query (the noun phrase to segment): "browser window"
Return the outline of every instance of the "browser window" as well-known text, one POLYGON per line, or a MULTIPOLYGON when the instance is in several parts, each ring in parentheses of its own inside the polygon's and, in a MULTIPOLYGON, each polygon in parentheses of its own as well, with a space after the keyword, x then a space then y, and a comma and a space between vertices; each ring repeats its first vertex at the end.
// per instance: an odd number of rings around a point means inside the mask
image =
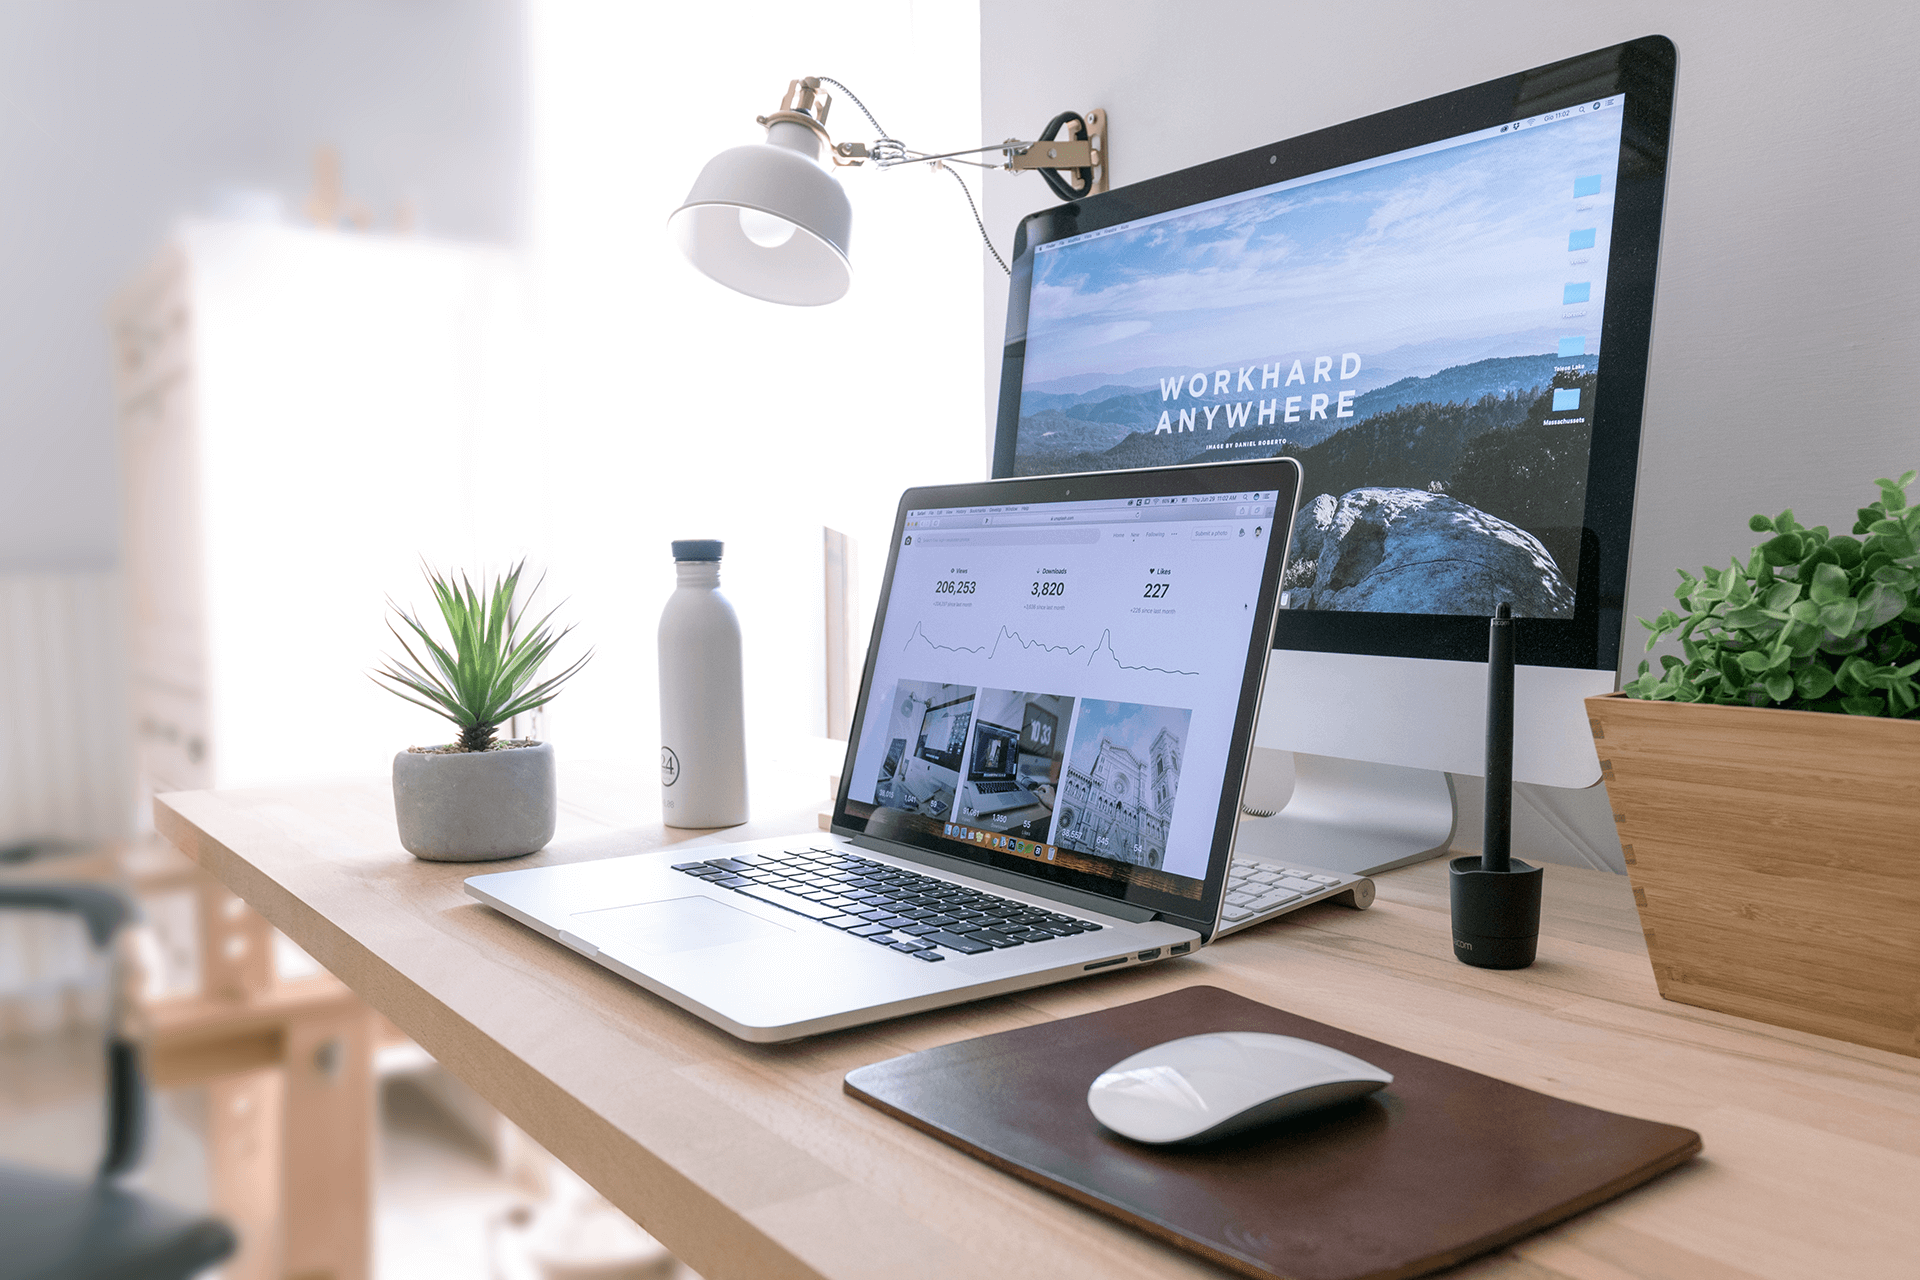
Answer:
POLYGON ((1296 611, 1485 615, 1497 595, 1521 617, 1568 620, 1574 616, 1626 97, 1615 95, 1035 245, 1025 321, 1013 473, 1021 476, 1291 455, 1307 477, 1281 607, 1296 611))
POLYGON ((888 809, 921 834, 1106 877, 1121 873, 1182 896, 1195 897, 1206 874, 1261 581, 1280 495, 1270 491, 916 510, 906 512, 847 797, 847 813, 863 820, 888 809))

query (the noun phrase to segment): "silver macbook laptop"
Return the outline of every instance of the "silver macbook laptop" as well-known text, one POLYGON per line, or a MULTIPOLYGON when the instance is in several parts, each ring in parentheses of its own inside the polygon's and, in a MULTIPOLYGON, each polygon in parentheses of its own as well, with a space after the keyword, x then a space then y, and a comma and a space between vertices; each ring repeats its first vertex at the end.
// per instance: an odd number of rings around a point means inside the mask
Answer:
POLYGON ((1293 865, 1232 863, 1232 847, 1300 475, 1291 458, 1203 466, 1025 478, 910 490, 902 499, 830 832, 483 875, 465 881, 471 895, 745 1040, 784 1040, 1116 968, 1168 960, 1270 915, 1334 895, 1360 907, 1372 901, 1371 882, 1293 865))

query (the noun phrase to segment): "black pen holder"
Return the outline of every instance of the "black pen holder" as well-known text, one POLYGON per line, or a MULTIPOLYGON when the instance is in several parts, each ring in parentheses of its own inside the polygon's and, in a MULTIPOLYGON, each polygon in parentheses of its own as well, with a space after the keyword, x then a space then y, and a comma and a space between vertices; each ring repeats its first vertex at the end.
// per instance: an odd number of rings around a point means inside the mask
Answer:
POLYGON ((1479 856, 1454 858, 1449 864, 1453 946, 1456 958, 1472 966, 1495 969, 1519 969, 1533 964, 1538 942, 1543 868, 1510 859, 1508 871, 1483 871, 1479 856))

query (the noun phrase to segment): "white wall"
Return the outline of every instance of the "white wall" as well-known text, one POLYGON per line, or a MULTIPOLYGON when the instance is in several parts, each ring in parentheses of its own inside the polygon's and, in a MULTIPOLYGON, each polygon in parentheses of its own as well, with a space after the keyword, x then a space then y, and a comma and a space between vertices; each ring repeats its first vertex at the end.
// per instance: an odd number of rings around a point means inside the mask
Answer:
MULTIPOLYGON (((597 658, 553 705, 551 736, 563 758, 658 762, 656 623, 673 579, 668 541, 716 536, 727 543, 720 584, 742 617, 749 734, 783 740, 824 731, 823 524, 858 539, 863 625, 884 564, 895 505, 907 485, 981 477, 978 240, 972 216, 949 175, 917 169, 839 169, 853 209, 853 288, 843 300, 820 308, 782 307, 741 296, 695 272, 671 241, 666 224, 706 162, 722 149, 765 141, 755 117, 776 110, 791 78, 817 73, 845 82, 895 136, 926 150, 977 144, 977 19, 971 3, 862 0, 837 5, 829 16, 773 0, 673 8, 580 0, 551 0, 533 5, 534 156, 533 243, 547 358, 548 507, 553 511, 550 588, 597 658)), ((836 140, 873 140, 873 130, 837 89, 827 125, 836 140)), ((816 800, 832 763, 805 763, 801 801, 816 800)), ((749 780, 756 811, 769 811, 774 779, 749 780)))
POLYGON ((521 0, 11 0, 0 7, 0 329, 0 571, 111 569, 118 555, 118 500, 105 309, 114 292, 156 251, 175 217, 208 210, 219 188, 248 187, 279 193, 294 208, 306 197, 314 148, 329 143, 341 153, 346 191, 388 222, 403 198, 417 207, 427 229, 451 236, 508 239, 521 233, 526 116, 521 0))
MULTIPOLYGON (((1547 11, 1519 0, 1441 6, 1416 0, 1275 4, 1249 0, 1116 0, 1095 12, 1057 0, 982 0, 982 132, 1028 136, 1058 110, 1104 106, 1110 114, 1114 183, 1124 184, 1645 34, 1666 34, 1680 52, 1668 195, 1646 405, 1627 614, 1650 618, 1667 605, 1678 567, 1720 562, 1751 547, 1747 517, 1792 506, 1803 521, 1850 528, 1854 509, 1874 497, 1873 479, 1920 465, 1907 366, 1920 337, 1920 246, 1913 233, 1920 200, 1920 120, 1911 107, 1920 69, 1920 6, 1883 1, 1824 6, 1723 1, 1679 5, 1633 0, 1547 11)), ((986 220, 998 243, 1009 247, 1019 217, 1052 201, 1037 181, 989 186, 986 220)), ((987 271, 988 431, 999 370, 1005 277, 987 271)), ((1642 630, 1628 622, 1626 674, 1639 663, 1642 630)))

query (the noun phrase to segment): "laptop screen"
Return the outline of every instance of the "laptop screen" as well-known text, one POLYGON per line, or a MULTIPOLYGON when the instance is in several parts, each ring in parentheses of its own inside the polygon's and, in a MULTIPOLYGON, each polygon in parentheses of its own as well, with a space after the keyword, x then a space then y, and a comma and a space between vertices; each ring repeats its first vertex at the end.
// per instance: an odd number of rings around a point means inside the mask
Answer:
POLYGON ((1250 680, 1256 692, 1264 646, 1262 588, 1296 501, 1290 464, 1265 464, 1258 474, 1267 486, 1211 491, 1223 473, 1247 485, 1255 473, 1234 466, 1168 470, 1156 484, 1107 477, 1108 496, 1073 497, 1067 478, 915 491, 907 496, 1004 495, 1009 501, 909 506, 901 512, 839 817, 857 830, 1137 900, 1163 895, 1198 902, 1216 846, 1226 785, 1237 795, 1245 748, 1232 749, 1250 680))

